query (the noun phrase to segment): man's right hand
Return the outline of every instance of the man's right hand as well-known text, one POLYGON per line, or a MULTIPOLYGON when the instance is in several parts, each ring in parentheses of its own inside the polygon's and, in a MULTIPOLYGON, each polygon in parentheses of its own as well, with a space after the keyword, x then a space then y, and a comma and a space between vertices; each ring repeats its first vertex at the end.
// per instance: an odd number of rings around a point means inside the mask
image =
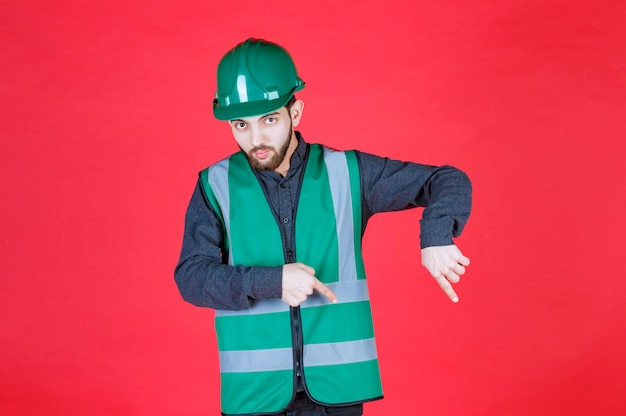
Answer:
POLYGON ((303 302, 316 290, 325 296, 333 303, 337 303, 337 298, 330 288, 325 285, 315 277, 315 270, 309 266, 302 263, 291 263, 283 265, 282 274, 282 301, 293 307, 299 306, 303 302))

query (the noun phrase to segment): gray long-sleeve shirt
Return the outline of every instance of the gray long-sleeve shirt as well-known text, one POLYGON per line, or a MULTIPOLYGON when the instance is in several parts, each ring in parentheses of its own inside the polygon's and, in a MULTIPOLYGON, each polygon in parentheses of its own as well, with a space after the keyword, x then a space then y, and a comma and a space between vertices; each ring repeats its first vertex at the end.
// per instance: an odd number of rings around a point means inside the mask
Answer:
MULTIPOLYGON (((471 208, 471 184, 464 172, 449 166, 436 167, 394 160, 356 151, 361 177, 362 217, 362 235, 370 217, 376 213, 401 210, 417 207, 425 207, 420 224, 420 243, 422 248, 434 246, 453 244, 452 238, 460 235, 469 216, 471 208)), ((199 179, 186 213, 183 243, 180 258, 175 270, 175 279, 181 294, 185 300, 195 305, 218 309, 237 310, 249 308, 257 299, 282 298, 282 267, 229 266, 222 256, 224 239, 222 224, 205 197, 201 182, 199 179)), ((272 171, 255 173, 267 197, 280 229, 286 253, 294 253, 294 215, 297 205, 302 176, 306 162, 308 145, 298 132, 298 146, 291 158, 289 170, 285 178, 272 171)))

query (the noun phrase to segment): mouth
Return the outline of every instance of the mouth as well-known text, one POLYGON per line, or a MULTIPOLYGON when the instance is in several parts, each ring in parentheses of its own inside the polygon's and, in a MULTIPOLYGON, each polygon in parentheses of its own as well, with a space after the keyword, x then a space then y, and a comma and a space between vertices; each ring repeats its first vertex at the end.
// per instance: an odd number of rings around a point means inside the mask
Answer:
POLYGON ((271 154, 271 150, 267 149, 261 149, 256 151, 255 151, 252 153, 255 158, 259 160, 263 160, 267 159, 270 155, 271 154))

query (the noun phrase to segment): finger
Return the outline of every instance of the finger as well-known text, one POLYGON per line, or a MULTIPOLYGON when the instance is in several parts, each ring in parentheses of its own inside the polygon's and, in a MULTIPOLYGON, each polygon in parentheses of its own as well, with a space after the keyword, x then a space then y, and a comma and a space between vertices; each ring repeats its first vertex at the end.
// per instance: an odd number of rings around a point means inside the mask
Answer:
POLYGON ((293 301, 294 305, 292 306, 298 306, 307 300, 308 296, 308 294, 301 292, 296 292, 293 296, 293 301))
POLYGON ((443 277, 439 277, 441 278, 435 278, 435 279, 440 286, 441 288, 451 300, 455 303, 459 301, 458 295, 456 293, 452 287, 451 283, 445 278, 443 277))
POLYGON ((470 259, 467 257, 459 253, 459 256, 456 261, 463 266, 469 266, 470 262, 470 259))
POLYGON ((337 297, 331 289, 327 286, 317 279, 316 279, 313 286, 315 290, 316 290, 321 293, 326 297, 333 303, 337 303, 337 297))
POLYGON ((283 296, 282 301, 286 303, 290 306, 293 307, 297 307, 300 303, 295 297, 289 296, 283 296))
POLYGON ((464 274, 466 271, 465 267, 460 264, 456 263, 451 269, 453 271, 458 275, 460 276, 464 274))
POLYGON ((460 276, 452 270, 451 269, 444 273, 444 276, 449 282, 454 283, 458 283, 460 280, 460 276))

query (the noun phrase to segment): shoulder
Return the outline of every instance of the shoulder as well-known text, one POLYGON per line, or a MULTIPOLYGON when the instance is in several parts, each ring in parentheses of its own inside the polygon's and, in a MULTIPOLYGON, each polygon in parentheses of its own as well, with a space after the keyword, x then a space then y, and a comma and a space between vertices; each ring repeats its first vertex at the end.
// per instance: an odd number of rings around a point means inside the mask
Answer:
POLYGON ((227 167, 232 158, 236 157, 243 156, 243 153, 240 151, 229 155, 220 160, 217 161, 207 166, 199 172, 201 173, 203 172, 207 172, 211 169, 218 167, 227 167))

